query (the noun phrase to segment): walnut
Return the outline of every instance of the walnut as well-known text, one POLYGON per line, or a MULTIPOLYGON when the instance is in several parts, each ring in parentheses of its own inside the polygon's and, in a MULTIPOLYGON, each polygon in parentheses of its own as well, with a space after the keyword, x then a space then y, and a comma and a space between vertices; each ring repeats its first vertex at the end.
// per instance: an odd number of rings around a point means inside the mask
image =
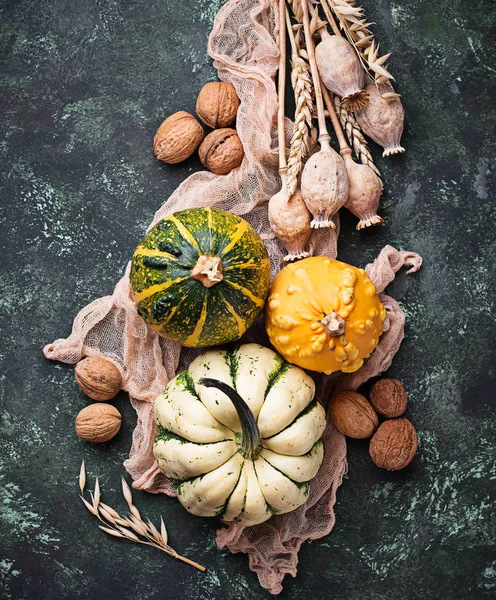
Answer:
POLYGON ((417 433, 411 422, 404 417, 387 420, 382 423, 370 441, 369 452, 373 461, 378 467, 393 470, 398 470, 407 466, 412 460, 416 453, 418 445, 417 433))
POLYGON ((234 87, 231 83, 221 82, 209 82, 201 90, 198 96, 196 106, 196 111, 199 117, 205 124, 214 129, 220 127, 226 127, 232 124, 236 117, 238 109, 240 103, 234 87))
POLYGON ((75 373, 76 381, 81 391, 94 400, 101 401, 106 401, 111 399, 116 396, 121 387, 122 381, 121 373, 114 364, 104 359, 96 357, 87 357, 80 361, 75 368, 75 373))
POLYGON ((178 163, 185 160, 197 149, 203 138, 204 134, 203 128, 194 116, 184 111, 179 111, 168 117, 160 126, 154 138, 154 145, 153 150, 156 158, 170 164, 178 163))
POLYGON ((240 165, 244 156, 244 151, 240 140, 235 130, 230 128, 224 128, 215 130, 206 136, 199 148, 199 156, 203 165, 216 174, 226 174, 240 165))
POLYGON ((378 425, 378 417, 372 406, 366 398, 357 392, 351 391, 344 391, 337 394, 331 401, 330 410, 331 419, 339 430, 344 434, 353 438, 362 439, 371 437, 378 425))
POLYGON ((393 379, 383 379, 378 381, 372 386, 369 397, 371 403, 377 412, 388 418, 398 417, 405 412, 407 405, 407 396, 404 388, 400 381, 393 379))
POLYGON ((89 405, 82 409, 77 416, 75 423, 76 434, 81 438, 87 441, 95 443, 100 443, 108 441, 114 437, 120 429, 121 423, 121 416, 118 410, 111 405, 103 403, 89 405))

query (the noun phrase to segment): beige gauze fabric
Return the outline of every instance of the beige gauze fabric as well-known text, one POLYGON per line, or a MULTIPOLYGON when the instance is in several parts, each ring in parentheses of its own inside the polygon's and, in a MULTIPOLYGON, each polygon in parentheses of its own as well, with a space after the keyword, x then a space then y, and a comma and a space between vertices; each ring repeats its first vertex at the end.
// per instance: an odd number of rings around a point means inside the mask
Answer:
MULTIPOLYGON (((284 250, 271 233, 267 213, 267 200, 279 190, 276 117, 277 103, 275 80, 278 63, 277 1, 272 0, 231 0, 222 7, 215 21, 209 40, 209 51, 221 80, 233 82, 241 102, 236 125, 245 150, 242 166, 223 177, 204 171, 195 173, 182 183, 158 211, 150 227, 170 213, 192 207, 213 206, 232 211, 248 220, 265 241, 271 261, 272 278, 279 271, 284 250)), ((146 325, 136 311, 130 286, 128 265, 125 275, 117 284, 113 294, 96 300, 81 310, 75 319, 71 335, 66 339, 59 339, 44 348, 45 355, 52 360, 75 363, 85 356, 100 356, 112 361, 119 369, 123 378, 122 388, 128 392, 138 418, 129 457, 123 465, 133 478, 134 488, 174 496, 175 488, 159 470, 152 453, 156 430, 153 414, 153 402, 174 375, 187 366, 201 350, 185 349, 161 338, 146 325)), ((247 527, 232 523, 218 530, 217 544, 234 552, 248 552, 250 568, 257 572, 261 585, 275 595, 282 590, 281 581, 286 574, 296 575, 298 549, 304 541, 320 538, 331 531, 335 519, 333 509, 336 493, 346 469, 346 446, 344 438, 329 421, 324 435, 325 455, 323 464, 312 484, 308 501, 301 507, 289 514, 272 518, 262 525, 247 527)), ((323 404, 339 389, 355 389, 368 379, 387 369, 403 338, 404 314, 393 298, 381 295, 387 314, 384 332, 373 355, 359 371, 350 375, 316 376, 318 395, 323 404)), ((396 272, 405 264, 411 265, 410 272, 421 266, 420 256, 387 246, 366 270, 380 293, 393 280, 396 272)), ((312 243, 314 253, 336 258, 340 219, 335 216, 336 229, 313 232, 312 243)), ((243 337, 242 342, 267 343, 262 316, 243 337)), ((293 124, 287 120, 287 140, 293 124)))

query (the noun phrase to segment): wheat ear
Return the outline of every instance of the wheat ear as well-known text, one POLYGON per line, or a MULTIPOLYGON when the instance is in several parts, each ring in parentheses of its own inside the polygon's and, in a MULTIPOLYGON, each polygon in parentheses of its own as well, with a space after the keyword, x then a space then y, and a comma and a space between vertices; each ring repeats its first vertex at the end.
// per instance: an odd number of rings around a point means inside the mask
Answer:
POLYGON ((333 98, 334 104, 341 126, 345 132, 348 140, 353 149, 356 156, 362 164, 369 166, 381 179, 381 173, 375 164, 372 156, 368 148, 366 140, 362 133, 360 128, 353 114, 346 111, 341 105, 340 98, 334 95, 333 98))
POLYGON ((290 151, 287 162, 287 177, 286 181, 289 198, 296 192, 298 177, 302 169, 303 162, 309 151, 310 133, 312 125, 313 99, 313 87, 308 64, 301 54, 301 34, 299 29, 294 33, 288 11, 286 9, 286 16, 287 28, 292 49, 291 60, 292 69, 291 74, 291 80, 294 93, 296 106, 294 123, 290 146, 290 151))

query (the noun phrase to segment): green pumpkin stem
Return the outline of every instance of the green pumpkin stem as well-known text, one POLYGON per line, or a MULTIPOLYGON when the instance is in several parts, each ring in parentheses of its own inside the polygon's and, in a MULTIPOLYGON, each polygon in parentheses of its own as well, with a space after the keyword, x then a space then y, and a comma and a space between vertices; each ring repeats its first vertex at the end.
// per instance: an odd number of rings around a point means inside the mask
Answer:
POLYGON ((261 449, 261 438, 259 430, 253 414, 250 408, 237 391, 227 384, 218 380, 210 378, 201 378, 198 383, 206 387, 216 388, 225 394, 231 401, 235 408, 239 418, 242 430, 241 440, 239 445, 242 456, 247 459, 254 460, 258 455, 261 449))

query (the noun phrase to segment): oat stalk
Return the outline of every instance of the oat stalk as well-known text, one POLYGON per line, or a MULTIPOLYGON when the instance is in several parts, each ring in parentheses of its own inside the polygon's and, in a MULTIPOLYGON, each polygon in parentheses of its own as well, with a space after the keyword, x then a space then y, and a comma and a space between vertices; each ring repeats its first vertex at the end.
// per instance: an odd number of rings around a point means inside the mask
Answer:
POLYGON ((286 20, 292 52, 291 57, 291 79, 295 100, 295 116, 293 130, 290 145, 290 150, 287 162, 287 177, 286 181, 289 197, 295 193, 297 187, 298 177, 302 169, 304 160, 309 152, 310 142, 310 133, 312 126, 312 115, 314 106, 313 95, 313 88, 309 65, 302 55, 301 30, 297 24, 295 33, 288 11, 286 9, 286 20))
POLYGON ((94 492, 90 494, 92 502, 88 502, 84 496, 84 492, 86 484, 86 473, 84 459, 81 466, 79 478, 80 497, 87 510, 100 521, 99 528, 109 535, 156 548, 179 560, 184 562, 202 571, 207 570, 203 566, 189 559, 178 554, 168 543, 166 527, 161 517, 161 534, 148 518, 145 523, 133 502, 131 489, 122 477, 122 492, 130 510, 129 517, 123 517, 114 509, 101 501, 101 491, 98 479, 96 480, 94 492))
POLYGON ((369 28, 373 23, 367 21, 363 7, 356 4, 356 0, 321 0, 320 3, 328 21, 336 34, 335 20, 336 16, 340 29, 348 40, 354 47, 364 67, 372 80, 377 84, 385 83, 394 79, 388 69, 387 61, 392 53, 381 55, 379 45, 374 39, 374 34, 369 28))

